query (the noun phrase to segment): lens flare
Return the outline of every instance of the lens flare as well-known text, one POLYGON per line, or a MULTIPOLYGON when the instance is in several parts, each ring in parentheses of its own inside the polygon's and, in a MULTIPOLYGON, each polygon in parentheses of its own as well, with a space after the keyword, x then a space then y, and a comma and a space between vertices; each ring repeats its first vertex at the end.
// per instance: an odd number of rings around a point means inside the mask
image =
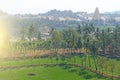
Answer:
POLYGON ((0 46, 3 46, 4 42, 4 36, 0 31, 0 46))
POLYGON ((6 33, 5 27, 2 22, 1 24, 0 22, 0 47, 4 46, 5 45, 6 33))

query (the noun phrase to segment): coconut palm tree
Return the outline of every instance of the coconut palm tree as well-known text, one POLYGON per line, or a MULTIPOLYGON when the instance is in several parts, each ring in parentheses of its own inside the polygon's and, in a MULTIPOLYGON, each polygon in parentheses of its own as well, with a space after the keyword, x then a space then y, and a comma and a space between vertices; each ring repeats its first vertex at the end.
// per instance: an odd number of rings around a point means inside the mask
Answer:
POLYGON ((98 50, 98 41, 94 40, 91 42, 90 49, 91 53, 93 57, 95 68, 96 72, 98 70, 97 66, 97 62, 98 50))
POLYGON ((51 35, 52 37, 51 38, 53 47, 55 50, 56 57, 56 61, 58 61, 59 57, 58 59, 59 56, 58 51, 61 46, 62 42, 62 36, 61 32, 56 31, 54 30, 51 35))

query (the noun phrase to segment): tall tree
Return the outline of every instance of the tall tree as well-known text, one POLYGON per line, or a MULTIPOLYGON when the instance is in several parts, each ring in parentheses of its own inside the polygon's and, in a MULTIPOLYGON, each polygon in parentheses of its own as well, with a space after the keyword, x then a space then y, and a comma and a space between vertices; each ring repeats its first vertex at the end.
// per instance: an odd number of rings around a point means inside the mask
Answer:
POLYGON ((34 35, 35 31, 35 26, 34 28, 32 24, 28 29, 28 37, 29 41, 31 41, 34 35))
POLYGON ((62 43, 61 44, 62 39, 62 35, 61 32, 59 32, 55 30, 54 30, 51 35, 52 36, 51 40, 52 38, 52 45, 55 50, 56 58, 57 62, 58 60, 58 55, 59 57, 58 52, 58 51, 62 43))
POLYGON ((77 32, 80 34, 82 34, 82 26, 79 24, 77 28, 77 32))
POLYGON ((25 27, 22 27, 20 34, 21 34, 21 40, 25 40, 25 38, 26 32, 25 27))
POLYGON ((41 32, 39 31, 37 36, 37 40, 41 40, 41 32))
POLYGON ((67 46, 70 50, 71 52, 70 51, 71 55, 73 51, 73 48, 74 50, 77 45, 77 35, 74 29, 70 28, 67 30, 67 32, 66 36, 67 34, 66 38, 67 46))
POLYGON ((96 59, 97 61, 98 49, 98 45, 96 40, 93 40, 91 43, 90 50, 93 57, 95 68, 97 70, 98 70, 97 66, 97 62, 96 59))

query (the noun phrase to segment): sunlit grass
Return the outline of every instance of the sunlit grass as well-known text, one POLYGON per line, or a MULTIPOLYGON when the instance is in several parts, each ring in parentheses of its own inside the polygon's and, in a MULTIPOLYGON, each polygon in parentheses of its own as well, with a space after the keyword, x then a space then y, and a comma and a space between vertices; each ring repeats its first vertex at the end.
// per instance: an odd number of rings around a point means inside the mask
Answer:
MULTIPOLYGON (((80 77, 79 73, 80 69, 76 68, 72 68, 64 70, 62 67, 57 66, 55 67, 36 67, 32 68, 34 67, 29 68, 25 68, 10 70, 1 71, 0 76, 1 76, 0 79, 5 80, 81 80, 79 79, 83 80, 87 80, 83 77, 85 77, 85 75, 81 75, 80 77), (29 76, 28 73, 29 73, 31 72, 35 73, 35 76, 29 76), (71 72, 69 71, 75 70, 73 69, 77 70, 79 71, 71 72)), ((99 80, 99 78, 92 78, 96 75, 95 74, 88 72, 90 75, 90 76, 94 76, 90 79, 88 80, 97 80, 95 79, 99 80)))
MULTIPOLYGON (((27 80, 39 80, 37 79, 44 80, 108 80, 108 79, 103 77, 99 77, 99 75, 97 75, 94 73, 81 68, 72 66, 67 66, 68 65, 64 66, 45 66, 29 67, 24 67, 17 69, 19 68, 9 69, 0 69, 0 79, 5 80, 20 80, 18 79, 27 80), (31 72, 35 73, 35 76, 29 76, 28 73, 29 73, 31 72)), ((28 59, 17 61, 9 61, 9 63, 1 64, 3 65, 8 64, 10 66, 14 66, 12 65, 16 66, 27 65, 34 64, 38 64, 51 63, 50 59, 48 58, 44 58, 40 59, 28 59)), ((55 59, 53 59, 52 62, 55 63, 56 63, 55 59)), ((61 63, 61 61, 58 62, 61 63)))

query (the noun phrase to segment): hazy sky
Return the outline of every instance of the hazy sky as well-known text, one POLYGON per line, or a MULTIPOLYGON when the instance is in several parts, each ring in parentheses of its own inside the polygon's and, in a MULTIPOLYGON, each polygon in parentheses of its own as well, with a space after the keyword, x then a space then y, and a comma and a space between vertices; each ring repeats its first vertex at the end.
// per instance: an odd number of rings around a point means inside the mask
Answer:
POLYGON ((0 0, 0 10, 5 11, 3 12, 7 12, 11 14, 16 14, 20 13, 22 14, 26 13, 30 13, 34 14, 47 12, 48 11, 52 9, 65 10, 71 10, 75 12, 79 11, 83 11, 91 13, 92 12, 94 12, 94 9, 97 7, 99 7, 100 12, 109 12, 113 11, 120 10, 120 0, 0 0))

